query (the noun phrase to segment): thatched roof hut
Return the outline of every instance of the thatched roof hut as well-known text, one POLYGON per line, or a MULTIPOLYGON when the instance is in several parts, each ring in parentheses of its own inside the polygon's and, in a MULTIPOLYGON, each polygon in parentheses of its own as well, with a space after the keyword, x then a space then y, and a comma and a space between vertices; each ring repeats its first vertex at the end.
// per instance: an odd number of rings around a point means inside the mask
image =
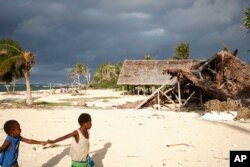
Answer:
POLYGON ((163 74, 163 70, 175 68, 180 69, 190 68, 192 66, 201 62, 202 61, 196 60, 125 60, 122 67, 117 83, 119 85, 132 85, 136 86, 143 85, 161 85, 166 84, 171 85, 175 83, 176 79, 172 80, 170 75, 163 74))

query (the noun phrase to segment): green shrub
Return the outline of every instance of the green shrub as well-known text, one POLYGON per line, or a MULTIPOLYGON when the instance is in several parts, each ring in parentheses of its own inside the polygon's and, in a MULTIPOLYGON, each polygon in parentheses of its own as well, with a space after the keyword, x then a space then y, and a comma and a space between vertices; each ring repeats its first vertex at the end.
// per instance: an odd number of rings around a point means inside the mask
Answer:
POLYGON ((105 89, 109 88, 116 89, 121 88, 121 86, 117 85, 117 81, 115 80, 111 80, 113 81, 106 81, 98 82, 90 84, 90 88, 97 89, 105 89))

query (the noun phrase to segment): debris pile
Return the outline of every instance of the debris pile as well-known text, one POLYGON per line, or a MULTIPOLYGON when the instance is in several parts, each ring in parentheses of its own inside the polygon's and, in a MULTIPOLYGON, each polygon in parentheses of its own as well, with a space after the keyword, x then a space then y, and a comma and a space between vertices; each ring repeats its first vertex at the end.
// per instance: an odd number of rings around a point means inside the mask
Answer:
POLYGON ((244 107, 250 105, 250 66, 247 64, 241 61, 236 57, 227 51, 220 51, 211 58, 205 61, 195 64, 189 68, 168 68, 163 71, 164 74, 169 74, 173 77, 177 77, 177 83, 171 87, 164 85, 158 89, 146 100, 136 108, 140 108, 154 105, 155 104, 165 105, 172 104, 176 107, 182 107, 194 104, 200 104, 203 106, 205 102, 216 99, 222 101, 226 101, 229 99, 235 100, 235 102, 230 101, 230 102, 244 107))

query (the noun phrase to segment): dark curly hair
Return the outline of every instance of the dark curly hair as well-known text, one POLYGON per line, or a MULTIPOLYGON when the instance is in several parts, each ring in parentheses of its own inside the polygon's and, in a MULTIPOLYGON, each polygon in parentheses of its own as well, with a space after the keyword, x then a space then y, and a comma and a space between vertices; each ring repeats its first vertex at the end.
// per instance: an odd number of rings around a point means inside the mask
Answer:
POLYGON ((15 126, 19 126, 19 125, 18 121, 14 120, 10 120, 6 121, 4 125, 4 129, 5 133, 9 135, 11 132, 12 131, 17 127, 15 126))
POLYGON ((87 113, 83 113, 79 116, 78 121, 79 125, 83 125, 81 124, 91 121, 91 116, 87 113))

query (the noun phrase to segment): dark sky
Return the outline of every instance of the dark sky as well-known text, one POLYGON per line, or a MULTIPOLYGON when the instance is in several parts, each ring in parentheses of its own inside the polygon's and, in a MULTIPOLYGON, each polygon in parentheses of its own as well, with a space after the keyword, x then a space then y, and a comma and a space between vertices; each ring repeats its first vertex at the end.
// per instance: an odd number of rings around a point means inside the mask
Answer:
POLYGON ((174 48, 182 41, 190 44, 190 59, 208 59, 225 46, 232 50, 239 49, 239 58, 244 61, 250 62, 250 52, 246 52, 250 47, 250 33, 247 34, 247 30, 242 27, 244 13, 244 9, 250 6, 249 0, 53 0, 2 0, 0 4, 0 38, 10 38, 19 42, 24 49, 33 52, 36 56, 36 63, 32 70, 31 83, 69 83, 70 81, 67 77, 67 71, 77 63, 82 63, 87 65, 93 73, 100 64, 107 63, 116 63, 121 62, 125 59, 144 59, 144 55, 149 53, 152 59, 168 59, 174 55, 174 48))

